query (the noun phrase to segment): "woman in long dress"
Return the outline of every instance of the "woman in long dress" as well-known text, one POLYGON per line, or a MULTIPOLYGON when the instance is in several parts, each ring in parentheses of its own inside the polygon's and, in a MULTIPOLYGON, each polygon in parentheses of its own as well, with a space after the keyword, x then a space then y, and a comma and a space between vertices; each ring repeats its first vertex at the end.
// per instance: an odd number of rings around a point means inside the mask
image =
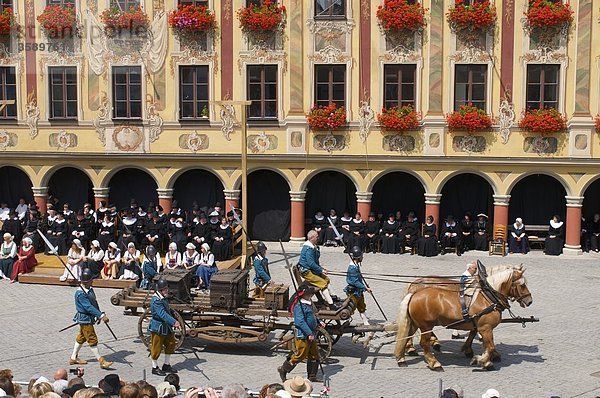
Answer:
POLYGON ((130 280, 135 280, 139 279, 141 274, 140 259, 141 254, 139 250, 137 250, 134 243, 130 242, 127 247, 127 251, 124 252, 122 257, 123 269, 123 273, 119 279, 130 280))
POLYGON ((477 215, 478 219, 475 223, 474 228, 474 234, 473 238, 474 242, 474 249, 480 251, 487 251, 488 249, 489 236, 488 225, 488 216, 482 213, 477 215))
POLYGON ((227 221, 227 217, 223 217, 221 223, 221 224, 217 230, 216 236, 214 240, 213 247, 215 258, 218 261, 224 261, 229 260, 231 254, 232 236, 233 236, 231 228, 227 221))
POLYGON ((198 278, 198 288, 205 290, 210 290, 210 281, 212 277, 218 270, 213 253, 210 250, 210 246, 206 243, 201 244, 201 250, 199 263, 196 271, 196 275, 198 278))
POLYGON ((67 255, 67 262, 65 270, 63 274, 60 278, 60 281, 73 280, 80 280, 81 269, 85 256, 85 250, 80 240, 78 239, 74 239, 70 248, 67 255))
POLYGON ((18 253, 18 257, 13 266, 11 277, 11 283, 18 281, 18 276, 23 274, 32 272, 37 264, 37 261, 35 257, 35 249, 33 245, 33 240, 29 237, 25 237, 22 241, 21 247, 18 253))
POLYGON ((97 240, 92 240, 90 251, 84 256, 84 260, 82 265, 82 269, 88 268, 92 273, 94 278, 98 278, 103 267, 103 260, 105 253, 101 246, 100 242, 97 240))
POLYGON ((115 226, 111 219, 110 215, 108 212, 104 214, 104 220, 99 224, 98 235, 98 239, 100 246, 102 250, 107 250, 109 243, 115 239, 115 226))
POLYGON ((110 242, 104 256, 103 261, 104 266, 101 271, 101 275, 102 279, 116 279, 119 270, 119 266, 121 259, 121 252, 116 243, 114 242, 110 242))
POLYGON ((560 219, 559 215, 554 215, 548 224, 550 224, 549 228, 548 235, 545 241, 545 248, 544 253, 547 255, 559 255, 562 253, 564 242, 564 223, 560 219))
POLYGON ((521 218, 516 218, 515 223, 510 227, 509 240, 509 253, 520 253, 524 254, 528 253, 529 249, 528 239, 527 235, 525 231, 525 226, 523 223, 521 218))
POLYGON ((14 237, 9 233, 7 232, 3 234, 3 241, 0 247, 0 280, 9 280, 12 273, 13 267, 14 262, 17 255, 17 246, 14 241, 14 237))
POLYGON ((388 217, 388 220, 383 223, 382 228, 381 237, 382 243, 381 252, 385 254, 396 254, 398 251, 398 241, 397 236, 399 225, 395 219, 395 215, 391 212, 388 217))
POLYGON ((436 232, 436 226, 432 215, 427 216, 425 224, 423 226, 423 232, 417 241, 417 254, 421 256, 429 257, 438 256, 438 248, 436 232))

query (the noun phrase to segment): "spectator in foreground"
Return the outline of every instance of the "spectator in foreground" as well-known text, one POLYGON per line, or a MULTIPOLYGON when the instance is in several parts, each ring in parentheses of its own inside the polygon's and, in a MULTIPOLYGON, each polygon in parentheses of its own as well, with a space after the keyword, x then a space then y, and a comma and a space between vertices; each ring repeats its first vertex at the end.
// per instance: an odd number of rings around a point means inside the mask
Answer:
POLYGON ((21 247, 18 253, 17 259, 13 265, 11 276, 11 283, 17 282, 19 275, 32 272, 37 264, 37 261, 35 257, 35 248, 33 244, 33 240, 28 237, 23 238, 21 247))
POLYGON ((310 381, 299 376, 294 377, 284 382, 284 388, 292 397, 297 398, 301 398, 306 396, 310 394, 313 389, 312 385, 310 381))
POLYGON ((500 398, 500 394, 497 390, 493 389, 488 389, 482 396, 482 398, 500 398))
POLYGON ((249 396, 248 395, 246 391, 242 385, 238 384, 232 384, 234 385, 225 386, 220 395, 221 398, 246 398, 249 396))

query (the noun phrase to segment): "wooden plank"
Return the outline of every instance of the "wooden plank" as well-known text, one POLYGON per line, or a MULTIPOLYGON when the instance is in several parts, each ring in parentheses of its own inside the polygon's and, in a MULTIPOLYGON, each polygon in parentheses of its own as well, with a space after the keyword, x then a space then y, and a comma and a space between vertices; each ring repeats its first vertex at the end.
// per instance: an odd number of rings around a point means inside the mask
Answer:
MULTIPOLYGON (((56 285, 59 286, 70 286, 74 287, 79 286, 77 282, 72 280, 60 281, 58 275, 54 274, 46 274, 39 272, 33 272, 35 273, 24 274, 19 277, 19 283, 30 284, 56 285)), ((135 281, 127 280, 111 280, 95 279, 92 286, 95 288, 114 288, 121 289, 130 286, 135 285, 135 281)))

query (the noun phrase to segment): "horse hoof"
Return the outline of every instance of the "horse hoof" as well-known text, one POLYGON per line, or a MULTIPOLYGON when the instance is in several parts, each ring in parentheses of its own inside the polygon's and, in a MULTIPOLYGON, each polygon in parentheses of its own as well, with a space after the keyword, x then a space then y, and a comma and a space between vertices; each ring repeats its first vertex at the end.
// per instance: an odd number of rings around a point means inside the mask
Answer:
POLYGON ((472 358, 474 354, 475 353, 471 352, 465 351, 464 353, 466 358, 472 358))
POLYGON ((398 367, 404 368, 402 367, 407 367, 407 363, 403 361, 401 362, 399 362, 401 361, 397 362, 398 367))
POLYGON ((438 352, 441 352, 441 344, 437 343, 438 344, 433 344, 433 349, 438 352))
POLYGON ((431 370, 437 372, 444 372, 444 370, 442 366, 440 365, 438 366, 430 367, 431 370))
POLYGON ((489 364, 489 365, 484 367, 484 369, 488 371, 492 371, 496 370, 495 366, 493 364, 489 364))
POLYGON ((497 362, 495 363, 501 362, 501 358, 499 355, 497 356, 492 357, 492 362, 497 362))
POLYGON ((418 354, 416 350, 416 349, 413 348, 413 349, 407 351, 406 354, 406 355, 414 357, 419 355, 418 354))

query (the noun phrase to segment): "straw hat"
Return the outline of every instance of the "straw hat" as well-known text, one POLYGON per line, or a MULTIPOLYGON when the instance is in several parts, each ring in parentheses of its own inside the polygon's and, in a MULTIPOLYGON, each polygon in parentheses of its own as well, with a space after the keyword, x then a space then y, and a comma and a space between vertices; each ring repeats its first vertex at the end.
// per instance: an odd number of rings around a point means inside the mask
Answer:
POLYGON ((310 381, 299 376, 294 377, 284 382, 284 389, 288 392, 293 396, 303 396, 311 393, 313 389, 310 381))

